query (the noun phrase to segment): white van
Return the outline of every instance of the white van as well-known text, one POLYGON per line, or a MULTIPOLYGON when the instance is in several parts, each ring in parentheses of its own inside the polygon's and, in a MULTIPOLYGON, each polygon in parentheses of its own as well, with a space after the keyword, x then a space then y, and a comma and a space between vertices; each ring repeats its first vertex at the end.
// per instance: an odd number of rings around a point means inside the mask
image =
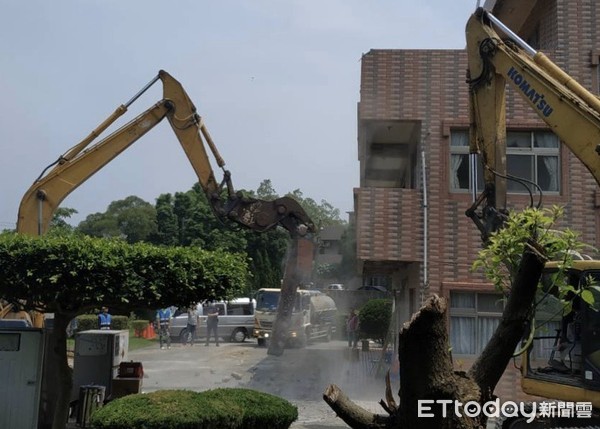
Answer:
MULTIPOLYGON (((229 301, 220 301, 213 304, 219 310, 218 333, 219 337, 227 341, 242 342, 252 336, 256 303, 255 299, 243 298, 239 298, 229 301)), ((170 332, 172 338, 177 339, 181 342, 185 342, 187 337, 187 309, 178 309, 172 321, 170 332)), ((200 322, 196 329, 196 339, 206 337, 207 328, 206 323, 206 315, 210 302, 197 303, 197 311, 200 318, 200 322)))

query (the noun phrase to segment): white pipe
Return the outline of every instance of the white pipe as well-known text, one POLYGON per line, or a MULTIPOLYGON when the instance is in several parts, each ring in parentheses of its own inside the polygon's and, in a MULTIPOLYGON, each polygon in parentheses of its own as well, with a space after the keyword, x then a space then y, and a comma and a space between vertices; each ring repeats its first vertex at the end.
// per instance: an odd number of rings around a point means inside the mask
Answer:
POLYGON ((469 177, 470 181, 470 187, 472 195, 472 201, 474 202, 477 200, 478 194, 477 184, 478 154, 474 153, 469 155, 470 170, 469 168, 470 175, 469 177))
POLYGON ((490 21, 494 24, 499 27, 504 34, 508 36, 515 42, 531 56, 535 56, 537 52, 534 48, 529 45, 515 33, 498 19, 490 13, 486 11, 485 14, 490 21))
POLYGON ((427 189, 426 168, 425 151, 423 148, 421 153, 422 161, 423 202, 423 285, 421 293, 421 306, 425 299, 424 293, 428 286, 428 200, 427 189))

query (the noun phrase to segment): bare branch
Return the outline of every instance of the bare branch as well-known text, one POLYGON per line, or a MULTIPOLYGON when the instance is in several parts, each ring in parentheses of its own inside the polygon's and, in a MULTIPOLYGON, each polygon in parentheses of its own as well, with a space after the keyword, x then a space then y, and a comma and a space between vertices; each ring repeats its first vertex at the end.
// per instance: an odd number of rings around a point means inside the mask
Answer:
POLYGON ((354 429, 384 429, 390 427, 391 419, 389 416, 375 414, 364 409, 349 399, 337 385, 333 384, 328 386, 322 396, 325 401, 347 425, 354 429))

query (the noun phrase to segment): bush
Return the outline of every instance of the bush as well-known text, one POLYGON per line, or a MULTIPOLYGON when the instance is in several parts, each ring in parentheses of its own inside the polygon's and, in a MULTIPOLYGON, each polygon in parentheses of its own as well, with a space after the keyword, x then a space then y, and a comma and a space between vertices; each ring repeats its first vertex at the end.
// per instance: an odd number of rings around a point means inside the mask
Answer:
POLYGON ((297 408, 286 400, 269 394, 248 389, 236 388, 221 388, 202 392, 197 392, 182 390, 166 390, 145 394, 135 394, 116 399, 93 413, 90 420, 91 427, 98 429, 261 429, 265 428, 286 429, 298 418, 297 408))
MULTIPOLYGON (((79 332, 89 330, 98 329, 98 315, 94 314, 86 314, 77 316, 77 331, 79 332)), ((126 316, 118 316, 112 316, 111 329, 120 330, 129 330, 129 318, 126 316)))
POLYGON ((130 324, 132 329, 136 332, 138 332, 142 331, 146 328, 148 327, 149 323, 147 320, 132 320, 130 324))
POLYGON ((384 341, 387 335, 392 315, 392 301, 388 299, 372 299, 365 304, 359 311, 359 318, 360 334, 361 338, 370 338, 380 342, 384 341))

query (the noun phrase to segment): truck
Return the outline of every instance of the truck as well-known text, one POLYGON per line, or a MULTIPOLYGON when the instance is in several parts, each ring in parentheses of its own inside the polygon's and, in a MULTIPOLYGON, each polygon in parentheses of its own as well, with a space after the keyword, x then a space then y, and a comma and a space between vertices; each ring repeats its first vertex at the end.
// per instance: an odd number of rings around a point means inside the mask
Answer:
MULTIPOLYGON (((337 308, 333 299, 320 291, 305 289, 297 289, 295 296, 291 319, 287 333, 287 344, 291 346, 302 347, 319 338, 329 342, 336 331, 336 322, 337 308)), ((256 305, 253 335, 257 340, 258 346, 265 346, 272 336, 273 328, 281 298, 281 289, 273 288, 260 288, 256 295, 256 305)))
MULTIPOLYGON (((542 53, 532 48, 489 12, 479 8, 470 18, 466 27, 468 66, 470 128, 470 151, 473 157, 479 157, 484 165, 484 189, 466 212, 478 228, 484 242, 496 231, 502 227, 506 219, 507 179, 512 179, 506 172, 506 140, 505 89, 508 83, 522 97, 562 142, 588 169, 598 184, 600 184, 600 100, 542 53)), ((567 283, 575 288, 572 304, 574 310, 560 320, 556 320, 557 310, 546 311, 546 318, 536 319, 530 342, 525 343, 526 349, 521 362, 521 384, 524 392, 535 396, 564 401, 583 402, 593 406, 595 416, 600 406, 600 313, 587 305, 576 306, 576 299, 583 289, 593 293, 596 302, 600 302, 600 294, 588 286, 600 283, 600 262, 578 254, 566 273, 567 283), (567 330, 575 333, 566 349, 567 357, 559 366, 556 359, 567 330), (546 365, 538 367, 533 363, 537 350, 548 348, 552 350, 546 365), (543 326, 556 328, 555 332, 543 326)), ((559 269, 556 262, 547 262, 542 273, 542 291, 545 299, 551 300, 555 295, 547 280, 559 269)), ((504 422, 502 428, 549 427, 558 423, 551 420, 534 422, 539 426, 528 425, 523 417, 513 417, 504 422)), ((586 425, 599 424, 597 419, 588 419, 586 425)), ((562 313, 564 304, 559 302, 558 315, 562 313)), ((546 307, 554 307, 546 302, 546 307)))

